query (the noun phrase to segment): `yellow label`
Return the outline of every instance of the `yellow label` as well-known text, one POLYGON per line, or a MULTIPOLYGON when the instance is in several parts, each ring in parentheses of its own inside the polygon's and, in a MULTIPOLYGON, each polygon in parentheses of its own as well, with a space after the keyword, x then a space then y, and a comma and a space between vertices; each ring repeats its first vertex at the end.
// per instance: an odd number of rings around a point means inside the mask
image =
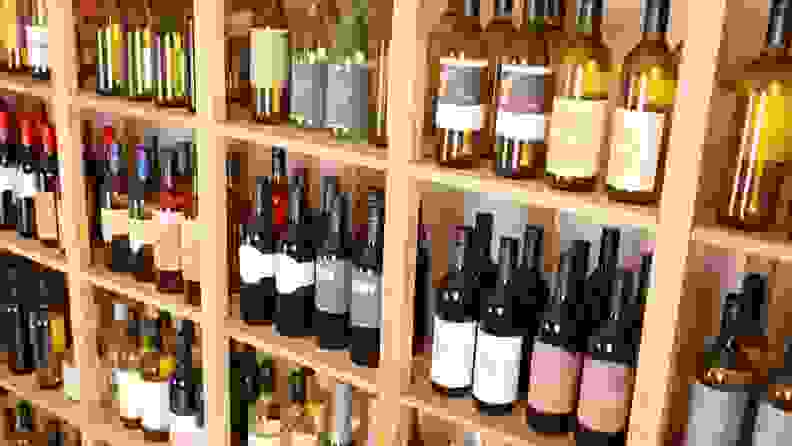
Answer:
POLYGON ((321 415, 322 403, 318 401, 310 401, 306 402, 304 407, 307 416, 312 417, 316 417, 321 415))
POLYGON ((152 44, 151 45, 152 40, 151 31, 147 29, 145 30, 144 30, 142 34, 143 34, 142 44, 143 48, 151 48, 152 44))
POLYGON ((65 351, 66 341, 66 333, 65 322, 63 318, 58 315, 57 314, 56 319, 50 321, 49 330, 50 339, 53 353, 61 353, 65 351))
POLYGON ((144 220, 137 219, 132 217, 129 221, 129 239, 137 241, 145 241, 145 235, 144 230, 146 225, 144 220))
POLYGON ((647 79, 647 91, 648 101, 652 104, 660 106, 671 106, 674 102, 677 83, 675 79, 667 79, 667 73, 660 67, 655 66, 650 68, 646 75, 647 79))
POLYGON ((594 176, 596 170, 601 142, 605 131, 604 126, 605 122, 607 101, 578 100, 566 98, 556 98, 554 102, 553 115, 548 142, 549 148, 546 171, 557 176, 582 178, 594 176))
POLYGON ((174 357, 168 356, 160 359, 159 364, 159 375, 161 378, 165 378, 169 377, 171 373, 175 370, 176 364, 174 357))
POLYGON ((583 65, 583 92, 584 96, 595 97, 606 95, 608 88, 608 82, 610 78, 609 74, 607 72, 601 71, 601 68, 596 60, 590 60, 583 65))

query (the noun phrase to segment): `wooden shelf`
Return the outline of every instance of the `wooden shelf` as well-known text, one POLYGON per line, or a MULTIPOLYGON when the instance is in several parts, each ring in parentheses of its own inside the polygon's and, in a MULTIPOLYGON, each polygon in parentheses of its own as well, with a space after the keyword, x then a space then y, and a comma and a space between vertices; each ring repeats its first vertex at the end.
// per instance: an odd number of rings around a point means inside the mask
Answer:
POLYGON ((228 318, 225 323, 226 334, 237 341, 247 343, 258 349, 314 369, 319 373, 328 375, 336 379, 350 384, 364 391, 371 393, 377 393, 377 369, 371 368, 360 368, 353 365, 347 352, 339 352, 319 351, 318 347, 314 338, 292 338, 274 335, 271 326, 249 326, 239 320, 228 318))
POLYGON ((349 165, 367 167, 383 171, 387 169, 388 162, 386 149, 368 145, 352 144, 344 144, 337 142, 325 132, 315 132, 284 126, 270 126, 241 121, 228 121, 219 124, 219 131, 221 135, 263 146, 282 145, 286 146, 290 152, 318 157, 324 160, 335 161, 349 165))
POLYGON ((48 81, 37 81, 32 79, 30 75, 26 74, 0 73, 0 89, 9 90, 16 93, 34 96, 46 100, 53 99, 54 91, 48 81))
POLYGON ((104 97, 88 91, 83 90, 72 100, 77 109, 101 112, 114 113, 124 117, 138 119, 156 123, 188 128, 200 128, 204 125, 198 117, 186 109, 176 108, 165 108, 156 106, 153 101, 133 101, 120 97, 104 97))
POLYGON ((152 305, 171 311, 173 315, 179 318, 189 319, 197 323, 201 324, 201 312, 199 308, 186 303, 182 294, 167 294, 158 292, 153 284, 137 282, 131 275, 109 272, 104 267, 92 266, 84 274, 89 282, 98 287, 130 298, 145 304, 152 305))
POLYGON ((54 390, 40 390, 33 374, 21 375, 13 375, 6 363, 0 365, 0 386, 15 394, 22 399, 29 400, 34 406, 46 408, 58 417, 66 420, 81 427, 80 420, 84 419, 80 402, 66 400, 64 394, 62 387, 54 390))
POLYGON ((67 272, 66 257, 56 249, 45 247, 39 240, 30 240, 18 239, 16 231, 10 230, 4 230, 0 232, 0 247, 16 255, 25 257, 33 261, 53 269, 64 272, 67 272))
POLYGON ((426 356, 420 356, 413 359, 413 380, 408 393, 402 396, 401 400, 404 405, 417 409, 429 415, 437 417, 456 424, 468 431, 489 434, 502 435, 504 442, 512 446, 570 446, 575 443, 571 435, 545 435, 532 432, 525 420, 525 409, 519 406, 514 408, 511 416, 483 416, 478 413, 472 399, 450 399, 433 391, 431 387, 430 374, 431 357, 426 356))
POLYGON ((415 179, 473 192, 508 194, 512 200, 523 205, 557 209, 572 209, 589 217, 595 222, 615 224, 629 224, 653 229, 658 221, 657 207, 628 205, 609 201, 605 195, 600 193, 583 194, 555 190, 538 180, 514 180, 498 177, 489 169, 483 167, 475 169, 456 169, 438 166, 433 161, 423 160, 410 164, 409 171, 415 179))
POLYGON ((715 247, 724 248, 734 250, 746 255, 758 255, 783 262, 787 262, 792 260, 792 242, 780 240, 770 240, 762 239, 766 235, 760 234, 753 234, 738 230, 719 226, 701 226, 694 228, 692 235, 693 240, 715 247))

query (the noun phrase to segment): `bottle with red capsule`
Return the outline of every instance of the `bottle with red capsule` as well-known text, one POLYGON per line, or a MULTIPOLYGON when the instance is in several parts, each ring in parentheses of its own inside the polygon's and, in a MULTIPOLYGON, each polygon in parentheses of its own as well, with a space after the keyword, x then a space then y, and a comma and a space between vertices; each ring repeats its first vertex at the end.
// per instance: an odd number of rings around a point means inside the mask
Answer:
POLYGON ((0 111, 0 229, 15 229, 16 223, 15 191, 17 163, 17 153, 11 114, 9 111, 0 111))
POLYGON ((59 200, 58 191, 59 187, 57 145, 56 133, 54 127, 47 125, 44 129, 43 143, 39 158, 40 166, 40 183, 42 193, 36 200, 40 216, 37 220, 37 232, 40 240, 46 247, 59 248, 59 225, 58 204, 59 200))
POLYGON ((17 215, 17 233, 20 238, 29 239, 35 238, 35 210, 34 197, 40 190, 35 143, 36 134, 34 124, 31 120, 22 120, 20 124, 21 133, 20 160, 17 171, 19 186, 16 199, 17 215))

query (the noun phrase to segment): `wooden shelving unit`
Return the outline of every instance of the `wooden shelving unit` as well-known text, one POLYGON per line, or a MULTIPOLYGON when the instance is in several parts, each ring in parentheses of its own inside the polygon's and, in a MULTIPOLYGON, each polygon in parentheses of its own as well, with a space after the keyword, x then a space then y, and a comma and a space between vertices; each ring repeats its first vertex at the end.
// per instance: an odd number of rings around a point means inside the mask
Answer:
MULTIPOLYGON (((36 391, 31 381, 0 370, 0 385, 76 424, 91 441, 107 441, 114 446, 146 444, 119 426, 104 410, 93 406, 97 393, 95 335, 98 316, 91 289, 97 286, 149 304, 173 308, 176 315, 200 322, 203 331, 202 362, 206 365, 209 445, 228 445, 224 355, 230 339, 244 342, 376 394, 378 401, 371 428, 380 445, 399 445, 405 442, 403 409, 411 407, 469 429, 499 435, 510 445, 552 446, 573 444, 571 438, 532 434, 518 415, 495 420, 476 415, 469 401, 449 401, 432 394, 420 372, 426 361, 410 358, 413 277, 419 185, 437 183, 461 189, 511 194, 519 204, 556 210, 569 209, 602 216, 608 222, 645 226, 656 234, 654 297, 647 302, 640 361, 629 427, 629 446, 659 446, 667 441, 673 396, 683 380, 678 353, 681 314, 692 304, 683 299, 691 246, 700 243, 787 261, 792 255, 792 243, 767 241, 711 226, 695 226, 694 216, 701 205, 699 177, 705 174, 704 152, 712 153, 712 127, 724 126, 716 112, 723 96, 714 83, 726 49, 737 45, 738 16, 757 16, 756 23, 766 20, 744 0, 673 1, 675 41, 686 39, 662 199, 658 207, 626 206, 610 202, 602 195, 570 194, 551 190, 539 182, 502 180, 483 170, 460 171, 437 167, 418 156, 422 143, 416 131, 423 119, 426 35, 430 17, 447 3, 427 5, 418 0, 395 0, 392 22, 389 104, 390 148, 338 144, 324 137, 291 129, 256 125, 226 120, 224 63, 226 49, 223 39, 228 0, 195 0, 196 27, 201 100, 197 114, 95 95, 77 89, 75 23, 72 0, 48 0, 50 43, 52 82, 43 84, 14 75, 0 74, 0 89, 50 100, 61 146, 64 185, 65 255, 31 241, 18 241, 12 232, 0 232, 0 247, 68 274, 76 361, 81 373, 81 403, 63 402, 61 394, 36 391), (227 261, 224 160, 231 138, 261 145, 286 144, 291 152, 383 171, 387 194, 382 361, 376 370, 354 368, 343 353, 318 352, 314 343, 274 337, 268 328, 249 327, 226 314, 230 299, 225 268, 217 268, 227 261), (199 222, 211 237, 203 241, 201 273, 202 301, 199 309, 124 277, 91 267, 88 245, 84 178, 80 175, 82 134, 78 114, 82 110, 102 111, 159 124, 197 128, 201 208, 199 222)), ((615 57, 622 57, 637 36, 639 0, 610 0, 605 36, 617 42, 615 57), (622 37, 627 22, 636 25, 622 37)), ((757 51, 747 43, 727 58, 757 51)), ((492 2, 482 1, 482 17, 491 16, 492 2)), ((573 2, 567 2, 568 15, 574 14, 573 2)))

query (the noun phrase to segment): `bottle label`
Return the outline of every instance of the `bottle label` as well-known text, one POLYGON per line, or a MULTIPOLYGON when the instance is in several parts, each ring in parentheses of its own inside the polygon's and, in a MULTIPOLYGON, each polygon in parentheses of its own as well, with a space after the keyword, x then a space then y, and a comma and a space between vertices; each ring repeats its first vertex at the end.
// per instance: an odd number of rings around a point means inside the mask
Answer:
POLYGON ((184 280, 196 282, 200 282, 200 240, 198 231, 200 227, 194 219, 189 220, 185 220, 181 228, 181 264, 184 280))
POLYGON ((442 58, 441 62, 441 76, 435 113, 435 123, 437 128, 479 132, 484 126, 485 112, 483 104, 482 80, 487 74, 487 62, 474 60, 467 61, 451 58, 442 58))
POLYGON ((302 127, 309 128, 325 128, 324 115, 325 109, 324 100, 327 87, 327 64, 293 64, 292 68, 290 112, 295 122, 302 127))
POLYGON ((58 240, 58 224, 55 193, 51 192, 37 192, 34 198, 36 221, 36 227, 39 238, 46 240, 58 240))
POLYGON ((780 446, 792 438, 792 418, 788 413, 773 406, 768 401, 761 401, 758 406, 757 414, 752 444, 758 446, 768 445, 773 446, 780 446))
POLYGON ((21 176, 21 187, 19 193, 19 198, 33 198, 39 191, 39 187, 37 175, 33 173, 23 173, 21 176))
MULTIPOLYGON (((657 66, 652 67, 636 76, 631 76, 633 85, 632 86, 633 91, 646 91, 646 99, 648 103, 657 106, 664 106, 669 107, 673 105, 677 86, 676 80, 667 78, 669 73, 661 67, 657 66)), ((628 78, 627 82, 631 82, 628 78)))
POLYGON ((281 255, 278 260, 278 266, 276 283, 276 287, 279 294, 291 294, 301 288, 314 285, 315 281, 315 262, 311 261, 303 262, 299 262, 289 255, 281 255))
POLYGON ((48 67, 48 30, 46 26, 43 25, 39 27, 38 39, 39 57, 39 66, 42 70, 46 70, 48 67))
POLYGON ((30 65, 35 67, 37 60, 37 51, 34 45, 35 38, 34 40, 35 25, 25 25, 24 29, 25 43, 25 47, 28 52, 28 61, 30 65))
POLYGON ((123 386, 121 392, 126 394, 127 408, 125 417, 132 419, 136 419, 141 417, 148 397, 141 389, 143 383, 141 371, 137 369, 130 369, 126 371, 126 377, 121 382, 126 384, 123 386))
POLYGON ((556 98, 554 102, 553 114, 549 136, 549 142, 546 171, 556 176, 585 178, 594 176, 598 167, 600 150, 605 131, 605 127, 607 100, 580 100, 565 98, 556 98))
POLYGON ((108 45, 107 45, 109 57, 108 56, 110 80, 110 86, 113 87, 120 84, 123 78, 122 73, 122 41, 121 24, 112 24, 108 33, 106 33, 108 41, 108 45))
POLYGON ((155 75, 153 63, 153 59, 154 57, 152 49, 153 45, 151 31, 147 29, 140 33, 142 42, 141 47, 140 64, 142 67, 143 72, 142 83, 145 92, 152 92, 153 90, 155 75))
POLYGON ((128 377, 128 371, 125 369, 114 369, 112 377, 113 381, 112 385, 116 390, 122 416, 130 418, 134 418, 135 416, 134 412, 131 412, 128 402, 129 400, 128 377))
POLYGON ((274 277, 276 269, 275 261, 277 256, 273 254, 264 254, 251 245, 244 244, 239 247, 240 270, 241 282, 248 284, 255 284, 265 278, 274 277))
POLYGON ((351 283, 350 325, 355 327, 378 328, 381 326, 382 314, 382 278, 376 274, 368 272, 361 271, 357 268, 353 268, 351 283))
POLYGON ((568 414, 574 411, 578 395, 578 378, 582 363, 582 355, 575 352, 570 352, 555 346, 538 341, 535 342, 531 359, 528 403, 537 411, 548 414, 568 414))
POLYGON ((251 32, 253 59, 259 61, 254 68, 254 80, 256 88, 274 88, 288 81, 289 77, 289 55, 288 30, 253 29, 251 32))
POLYGON ((543 142, 545 138, 545 88, 551 71, 547 67, 526 65, 500 64, 499 69, 499 84, 501 90, 498 95, 498 105, 496 121, 496 135, 527 142, 543 142))
POLYGON ((177 271, 181 270, 180 253, 181 244, 181 224, 184 219, 184 215, 180 212, 166 211, 159 211, 159 227, 157 233, 157 239, 154 245, 154 263, 157 269, 163 271, 177 271))
POLYGON ((749 409, 752 397, 751 393, 734 389, 717 389, 700 383, 690 384, 689 397, 689 411, 687 429, 687 446, 697 446, 724 445, 735 446, 746 440, 743 436, 742 428, 743 422, 750 413, 749 409))
POLYGON ((369 75, 368 64, 362 64, 348 63, 346 64, 334 64, 328 65, 327 93, 325 118, 327 127, 342 129, 368 129, 369 125, 368 120, 369 116, 368 109, 369 75))
MULTIPOLYGON (((742 135, 743 139, 758 141, 756 154, 760 160, 781 162, 790 158, 786 149, 790 137, 792 137, 792 128, 786 120, 789 110, 792 110, 792 95, 784 91, 775 91, 781 89, 771 84, 767 89, 759 94, 751 94, 749 101, 750 118, 751 125, 747 126, 752 132, 742 135)), ((764 162, 757 161, 756 176, 761 177, 764 172, 764 162)))
POLYGON ((15 184, 16 173, 13 168, 4 167, 0 167, 0 192, 5 191, 15 191, 15 184))
POLYGON ((339 315, 349 312, 349 303, 348 296, 350 296, 351 284, 351 265, 346 261, 323 259, 317 259, 316 270, 316 308, 322 312, 339 315))
POLYGON ((607 184, 616 189, 629 192, 638 191, 653 191, 655 186, 659 151, 666 130, 667 116, 662 113, 631 111, 618 107, 612 120, 611 143, 608 167, 607 184))
POLYGON ((140 389, 145 395, 145 404, 142 415, 142 424, 144 428, 154 431, 167 431, 170 423, 169 402, 169 387, 167 382, 145 382, 139 385, 146 390, 140 389))
POLYGON ((618 364, 586 358, 581 376, 580 399, 578 405, 578 419, 581 424, 594 431, 615 433, 624 431, 627 425, 635 378, 635 369, 618 364))
POLYGON ((473 381, 473 395, 482 402, 492 404, 506 404, 514 402, 517 397, 518 384, 523 338, 519 337, 501 337, 490 335, 479 328, 476 341, 475 366, 473 381))
POLYGON ((431 368, 431 381, 437 384, 452 389, 468 387, 472 384, 474 359, 477 325, 475 321, 458 323, 443 320, 435 315, 431 368))

